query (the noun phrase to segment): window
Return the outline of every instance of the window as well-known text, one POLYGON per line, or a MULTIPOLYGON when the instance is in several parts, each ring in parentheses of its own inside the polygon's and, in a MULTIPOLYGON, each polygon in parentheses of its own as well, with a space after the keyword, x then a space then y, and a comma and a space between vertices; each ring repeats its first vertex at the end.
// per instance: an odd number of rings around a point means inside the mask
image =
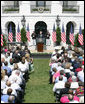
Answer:
POLYGON ((15 7, 19 7, 19 1, 14 1, 14 5, 15 7))
POLYGON ((63 1, 63 7, 67 7, 68 5, 68 1, 63 1))
POLYGON ((41 7, 39 6, 45 7, 46 5, 46 1, 36 1, 36 7, 41 7))

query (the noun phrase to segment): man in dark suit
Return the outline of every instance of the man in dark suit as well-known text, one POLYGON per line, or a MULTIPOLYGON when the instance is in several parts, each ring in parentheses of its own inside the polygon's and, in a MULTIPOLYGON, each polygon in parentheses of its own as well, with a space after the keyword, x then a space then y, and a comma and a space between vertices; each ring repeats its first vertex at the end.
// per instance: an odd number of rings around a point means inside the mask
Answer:
POLYGON ((43 38, 43 34, 41 30, 38 36, 38 38, 43 38))
POLYGON ((15 61, 15 63, 18 63, 20 60, 20 53, 19 55, 18 50, 17 50, 13 53, 12 57, 15 61))

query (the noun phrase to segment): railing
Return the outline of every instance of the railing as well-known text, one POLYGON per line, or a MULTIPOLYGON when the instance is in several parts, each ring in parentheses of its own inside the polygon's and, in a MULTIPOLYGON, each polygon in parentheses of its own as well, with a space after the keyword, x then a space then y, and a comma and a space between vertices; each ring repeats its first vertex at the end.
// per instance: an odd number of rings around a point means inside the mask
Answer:
POLYGON ((19 13, 19 6, 12 5, 8 5, 6 6, 2 6, 2 13, 19 13))
POLYGON ((65 6, 62 6, 62 12, 65 13, 79 13, 79 6, 69 5, 65 6))
POLYGON ((42 7, 43 6, 39 7, 35 6, 37 5, 32 5, 30 6, 31 8, 31 13, 51 13, 51 5, 47 5, 42 7))

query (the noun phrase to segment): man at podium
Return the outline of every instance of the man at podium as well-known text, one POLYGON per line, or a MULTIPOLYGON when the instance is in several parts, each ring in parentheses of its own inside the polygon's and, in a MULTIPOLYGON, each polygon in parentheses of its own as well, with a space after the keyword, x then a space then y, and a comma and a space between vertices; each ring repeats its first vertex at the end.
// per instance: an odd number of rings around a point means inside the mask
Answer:
POLYGON ((43 36, 42 31, 40 31, 40 32, 37 39, 36 38, 37 42, 37 49, 39 52, 43 52, 44 39, 44 34, 43 36))
POLYGON ((41 30, 38 36, 38 38, 43 38, 43 35, 41 30))

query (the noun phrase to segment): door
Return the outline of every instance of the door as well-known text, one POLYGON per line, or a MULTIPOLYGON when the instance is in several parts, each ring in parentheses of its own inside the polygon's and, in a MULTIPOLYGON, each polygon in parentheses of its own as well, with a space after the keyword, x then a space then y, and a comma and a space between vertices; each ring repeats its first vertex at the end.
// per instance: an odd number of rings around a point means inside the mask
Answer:
POLYGON ((45 44, 46 46, 46 38, 47 28, 47 24, 46 23, 42 21, 38 21, 35 25, 35 29, 36 39, 37 46, 37 51, 42 52, 43 52, 43 48, 45 44), (42 36, 41 39, 43 40, 42 44, 39 40, 38 42, 37 39, 38 41, 40 37, 39 34, 40 36, 40 31, 42 31, 42 36))

